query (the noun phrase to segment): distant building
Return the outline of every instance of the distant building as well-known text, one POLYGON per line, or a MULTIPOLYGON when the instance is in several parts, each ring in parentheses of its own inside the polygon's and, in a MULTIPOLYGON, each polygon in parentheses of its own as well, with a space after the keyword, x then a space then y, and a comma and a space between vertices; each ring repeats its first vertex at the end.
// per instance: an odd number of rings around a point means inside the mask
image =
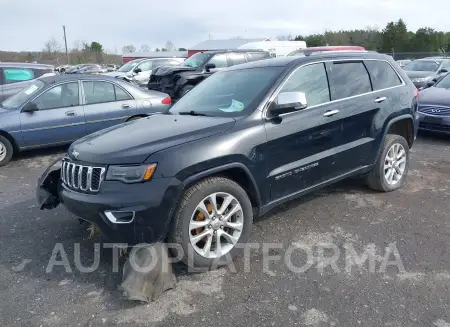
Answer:
POLYGON ((139 52, 127 53, 123 54, 122 59, 123 63, 129 62, 129 61, 142 58, 171 58, 169 57, 187 58, 188 56, 188 51, 175 51, 171 52, 163 51, 153 51, 151 52, 139 52))
POLYGON ((242 38, 233 38, 231 39, 226 39, 218 40, 220 39, 209 40, 205 41, 194 46, 188 49, 188 57, 189 57, 198 52, 207 51, 211 51, 230 50, 237 49, 242 46, 248 43, 266 41, 271 41, 267 38, 252 38, 248 39, 242 38))

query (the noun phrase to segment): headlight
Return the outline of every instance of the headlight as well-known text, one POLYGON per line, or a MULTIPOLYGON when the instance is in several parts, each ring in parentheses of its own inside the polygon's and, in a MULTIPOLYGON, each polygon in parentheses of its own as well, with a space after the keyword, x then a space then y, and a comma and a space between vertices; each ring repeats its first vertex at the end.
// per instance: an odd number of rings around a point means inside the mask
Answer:
POLYGON ((412 80, 415 82, 424 82, 432 79, 432 77, 428 76, 430 77, 416 78, 412 80))
POLYGON ((114 181, 120 181, 126 183, 135 183, 142 182, 150 180, 154 173, 156 169, 157 164, 150 164, 146 165, 137 165, 129 166, 113 165, 109 166, 106 176, 106 180, 114 181))

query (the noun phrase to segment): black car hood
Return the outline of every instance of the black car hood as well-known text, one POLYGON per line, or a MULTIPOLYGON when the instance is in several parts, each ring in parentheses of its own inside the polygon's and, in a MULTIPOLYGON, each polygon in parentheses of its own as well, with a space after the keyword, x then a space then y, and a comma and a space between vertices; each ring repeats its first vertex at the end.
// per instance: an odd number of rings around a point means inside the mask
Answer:
POLYGON ((172 66, 161 66, 154 70, 152 74, 156 76, 165 76, 180 72, 191 71, 196 71, 197 69, 192 67, 172 66))
POLYGON ((69 155, 73 158, 73 151, 78 153, 77 160, 98 164, 135 164, 144 162, 149 155, 164 149, 200 139, 224 132, 233 126, 236 121, 232 118, 209 117, 182 115, 172 115, 158 114, 142 119, 133 121, 105 129, 87 136, 73 143, 69 150, 69 155))
POLYGON ((450 90, 445 88, 434 87, 430 87, 430 88, 425 89, 419 93, 419 106, 422 105, 430 105, 445 106, 449 106, 450 108, 450 90))
POLYGON ((430 76, 434 77, 435 75, 436 77, 436 72, 428 71, 405 71, 405 72, 410 79, 427 77, 430 76))

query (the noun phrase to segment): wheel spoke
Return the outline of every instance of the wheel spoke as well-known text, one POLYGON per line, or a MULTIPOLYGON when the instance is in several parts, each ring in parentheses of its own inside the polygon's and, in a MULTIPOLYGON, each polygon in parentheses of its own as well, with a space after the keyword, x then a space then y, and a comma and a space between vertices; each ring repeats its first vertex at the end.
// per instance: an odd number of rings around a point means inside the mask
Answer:
POLYGON ((228 227, 238 231, 242 231, 243 225, 243 223, 239 222, 232 222, 226 221, 225 223, 225 227, 228 227))
POLYGON ((233 244, 233 245, 237 243, 238 239, 234 237, 228 233, 222 230, 218 230, 217 235, 219 235, 219 240, 221 236, 225 238, 229 243, 233 244))
POLYGON ((206 236, 211 234, 211 230, 208 229, 197 235, 191 237, 191 240, 194 245, 196 244, 206 236))
POLYGON ((396 159, 398 160, 404 157, 406 153, 404 150, 405 149, 400 148, 398 154, 397 152, 397 156, 396 159))
POLYGON ((204 201, 203 201, 197 206, 197 210, 201 212, 205 215, 206 219, 209 220, 211 219, 210 213, 209 213, 207 208, 204 203, 204 201))
POLYGON ((209 256, 211 248, 212 240, 213 238, 210 232, 207 236, 207 240, 202 250, 203 254, 207 256, 209 256))
POLYGON ((229 206, 233 199, 233 197, 229 195, 226 195, 224 198, 223 202, 219 211, 218 212, 219 214, 223 214, 223 213, 227 208, 229 206))
POLYGON ((190 230, 201 228, 206 226, 210 223, 209 219, 205 219, 207 220, 199 221, 195 221, 193 219, 190 223, 190 230))
POLYGON ((212 215, 213 215, 217 214, 218 210, 217 205, 217 200, 216 193, 209 195, 208 199, 212 206, 212 215))
POLYGON ((218 257, 222 256, 222 246, 220 238, 220 234, 218 233, 216 233, 215 236, 216 253, 216 257, 218 257))
POLYGON ((224 218, 225 221, 229 221, 230 218, 235 214, 241 210, 241 206, 238 204, 236 204, 226 215, 224 218))

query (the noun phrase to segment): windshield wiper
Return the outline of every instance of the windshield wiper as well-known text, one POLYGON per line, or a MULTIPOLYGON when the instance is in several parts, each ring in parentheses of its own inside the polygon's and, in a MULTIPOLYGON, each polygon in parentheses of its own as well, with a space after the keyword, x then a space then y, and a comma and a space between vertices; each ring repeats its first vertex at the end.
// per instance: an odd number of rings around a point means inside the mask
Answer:
POLYGON ((191 110, 193 111, 179 112, 178 113, 179 115, 183 115, 200 116, 207 116, 209 115, 199 112, 195 111, 191 110))

